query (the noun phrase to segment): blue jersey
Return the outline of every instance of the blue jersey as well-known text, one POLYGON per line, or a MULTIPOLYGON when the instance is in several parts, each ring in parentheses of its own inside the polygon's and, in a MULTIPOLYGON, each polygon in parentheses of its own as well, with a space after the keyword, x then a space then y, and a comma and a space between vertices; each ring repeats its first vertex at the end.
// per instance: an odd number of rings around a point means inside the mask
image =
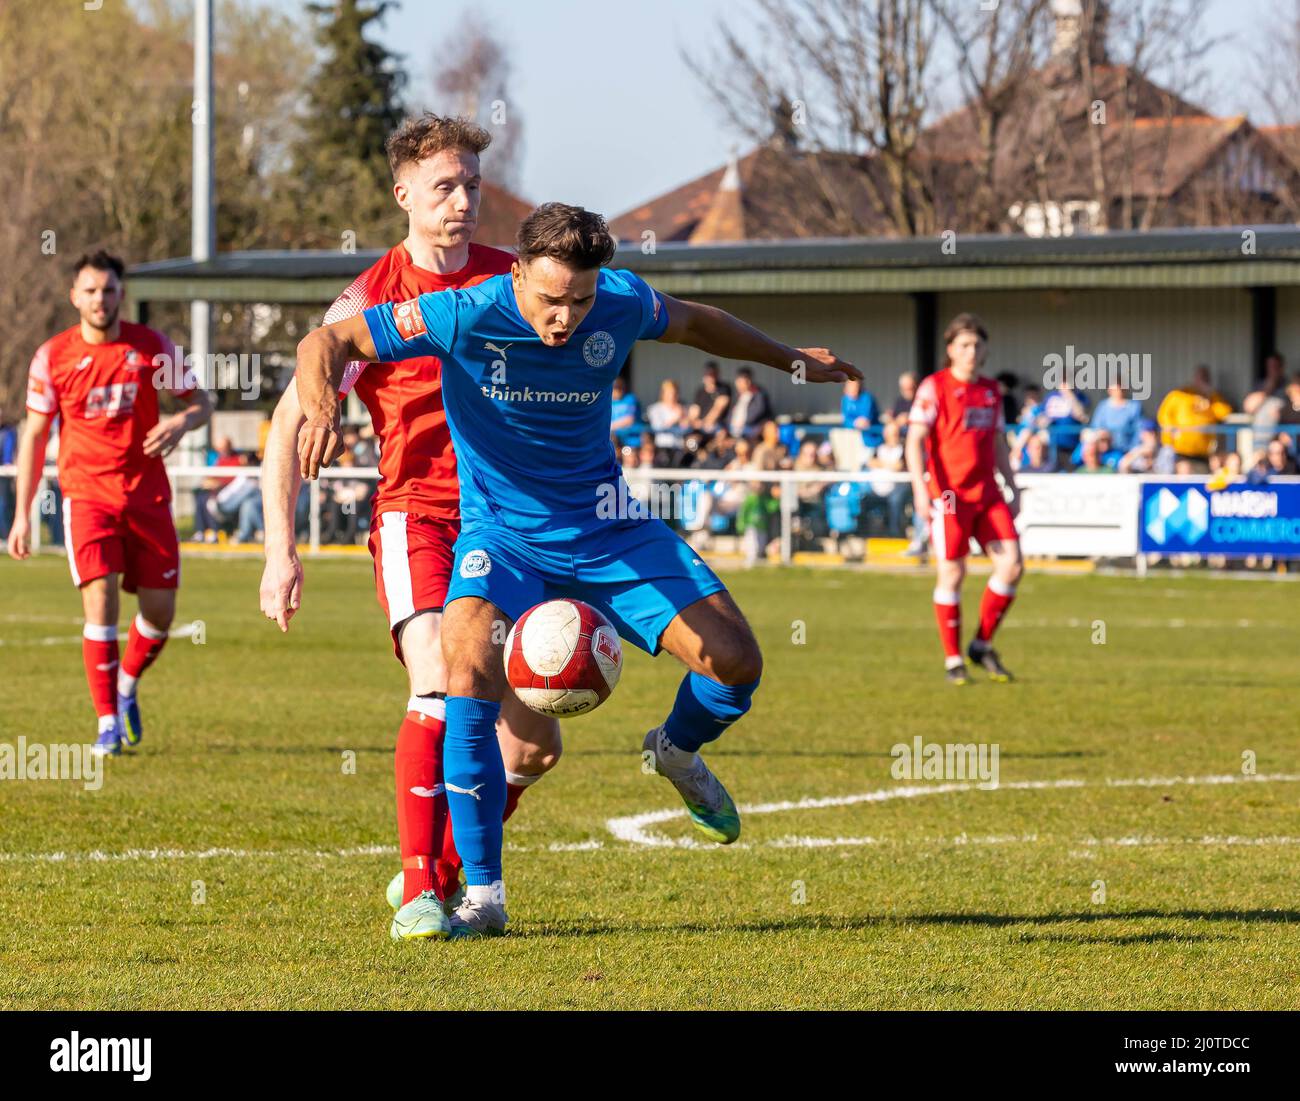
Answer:
POLYGON ((436 355, 441 361, 443 398, 458 465, 463 525, 484 522, 502 524, 532 540, 562 543, 596 529, 598 505, 622 477, 610 437, 611 389, 635 341, 660 337, 667 325, 667 312, 657 294, 633 272, 601 269, 593 307, 563 347, 548 347, 519 312, 510 275, 491 278, 472 288, 423 294, 411 301, 368 308, 364 315, 381 362, 436 355))

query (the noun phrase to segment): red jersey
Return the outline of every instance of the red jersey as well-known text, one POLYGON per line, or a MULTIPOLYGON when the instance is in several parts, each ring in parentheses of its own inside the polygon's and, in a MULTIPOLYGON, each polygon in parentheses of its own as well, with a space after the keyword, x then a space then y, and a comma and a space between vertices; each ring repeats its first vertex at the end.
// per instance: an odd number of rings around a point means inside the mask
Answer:
MULTIPOLYGON (((455 458, 441 393, 441 363, 435 356, 390 363, 349 363, 339 390, 342 395, 353 389, 368 409, 381 448, 378 466, 381 477, 374 498, 373 515, 394 511, 455 521, 459 519, 459 488, 455 458)), ((327 324, 356 315, 375 305, 404 302, 424 293, 471 287, 493 276, 509 272, 514 258, 506 252, 471 243, 467 264, 456 272, 441 274, 416 267, 404 245, 399 243, 344 291, 323 318, 327 324)))
POLYGON ((198 385, 192 373, 176 366, 176 348, 166 336, 145 326, 123 321, 117 340, 100 344, 86 344, 78 324, 41 344, 29 368, 27 407, 32 411, 61 418, 58 464, 60 486, 66 498, 93 501, 117 510, 136 503, 166 503, 172 498, 162 457, 144 455, 144 439, 159 420, 158 387, 184 398, 198 385))
POLYGON ((995 479, 996 461, 995 441, 1005 428, 1000 387, 995 381, 976 375, 967 382, 958 381, 948 368, 925 378, 918 386, 909 416, 909 423, 929 426, 928 467, 930 493, 935 498, 951 490, 961 502, 984 504, 1003 499, 995 479))

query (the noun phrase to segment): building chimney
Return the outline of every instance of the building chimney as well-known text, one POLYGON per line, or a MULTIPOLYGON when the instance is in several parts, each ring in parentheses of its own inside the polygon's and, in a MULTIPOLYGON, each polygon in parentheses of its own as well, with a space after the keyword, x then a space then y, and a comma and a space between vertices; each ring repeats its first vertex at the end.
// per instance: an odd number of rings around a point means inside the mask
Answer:
POLYGON ((1052 0, 1051 7, 1055 26, 1051 53, 1054 59, 1069 60, 1076 57, 1086 33, 1088 40, 1089 59, 1095 64, 1104 64, 1107 60, 1108 5, 1106 0, 1052 0))

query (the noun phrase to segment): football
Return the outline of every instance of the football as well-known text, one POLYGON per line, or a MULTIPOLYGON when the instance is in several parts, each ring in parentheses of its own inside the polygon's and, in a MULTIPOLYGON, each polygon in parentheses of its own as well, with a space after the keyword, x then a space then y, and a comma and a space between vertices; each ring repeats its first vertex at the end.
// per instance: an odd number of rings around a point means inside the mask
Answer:
POLYGON ((588 604, 561 598, 536 605, 519 617, 506 638, 504 659, 508 682, 522 701, 535 711, 559 718, 588 713, 609 697, 619 679, 622 665, 621 643, 615 630, 606 617, 588 604))

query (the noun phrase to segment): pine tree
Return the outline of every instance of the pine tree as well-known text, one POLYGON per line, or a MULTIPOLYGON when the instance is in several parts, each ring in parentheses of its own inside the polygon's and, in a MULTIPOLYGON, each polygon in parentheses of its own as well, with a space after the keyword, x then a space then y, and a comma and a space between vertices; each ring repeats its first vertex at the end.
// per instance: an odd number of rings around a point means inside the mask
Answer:
POLYGON ((392 183, 384 151, 384 141, 404 117, 400 95, 408 80, 398 57, 365 36, 367 28, 396 6, 395 0, 337 0, 333 3, 313 3, 306 6, 317 20, 316 39, 323 56, 310 82, 306 115, 302 120, 302 135, 294 148, 294 172, 305 239, 298 243, 330 247, 348 239, 343 236, 351 230, 359 247, 384 245, 401 226, 390 192, 392 183))

